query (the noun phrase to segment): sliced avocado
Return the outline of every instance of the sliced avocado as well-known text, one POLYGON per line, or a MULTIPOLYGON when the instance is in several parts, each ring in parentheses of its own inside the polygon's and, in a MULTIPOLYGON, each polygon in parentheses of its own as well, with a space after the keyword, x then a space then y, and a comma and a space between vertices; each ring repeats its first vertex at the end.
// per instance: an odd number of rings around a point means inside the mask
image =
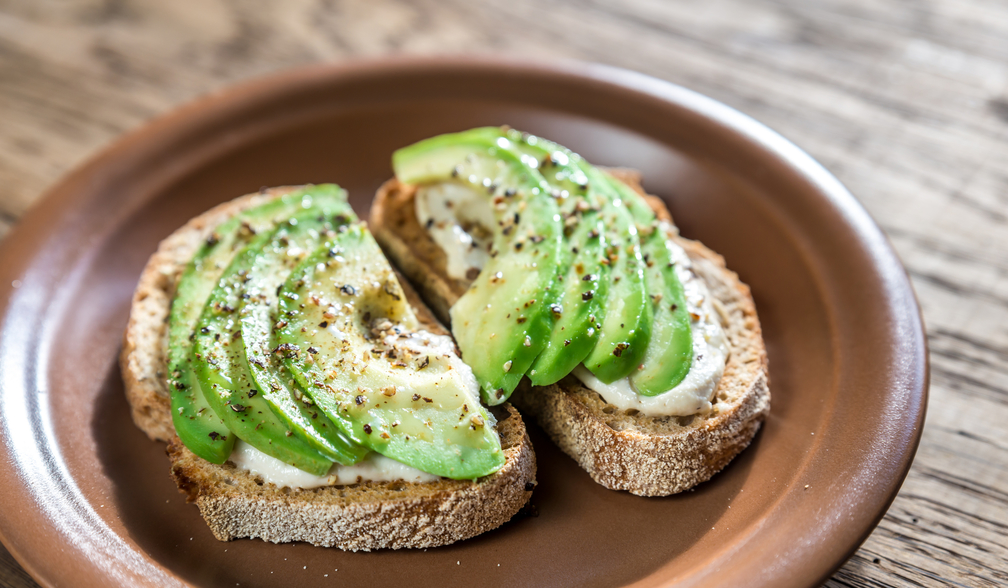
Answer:
POLYGON ((211 295, 198 322, 193 343, 193 366, 202 391, 208 404, 232 433, 262 452, 305 471, 321 476, 331 468, 332 461, 290 430, 273 412, 253 382, 242 351, 240 323, 236 312, 243 290, 243 277, 236 268, 246 268, 250 265, 256 250, 268 243, 271 233, 264 232, 249 243, 249 247, 239 253, 225 271, 211 295))
POLYGON ((645 281, 653 309, 654 317, 651 337, 639 366, 630 375, 631 384, 638 393, 645 396, 655 396, 671 390, 685 378, 691 368, 693 355, 691 324, 682 283, 679 279, 673 264, 666 227, 657 221, 652 210, 636 192, 619 180, 609 175, 609 182, 614 187, 633 214, 639 231, 643 234, 641 245, 642 256, 645 263, 645 281))
POLYGON ((486 192, 498 223, 491 251, 491 259, 467 291, 451 308, 452 330, 464 358, 472 367, 482 389, 484 402, 493 405, 505 401, 547 343, 554 321, 550 307, 557 276, 567 273, 560 255, 563 242, 563 226, 557 202, 548 192, 550 188, 538 171, 522 162, 521 158, 510 151, 508 138, 490 136, 486 128, 440 136, 395 151, 392 165, 400 182, 413 184, 452 181, 486 192))
MULTIPOLYGON (((246 359, 240 311, 244 297, 251 300, 251 293, 246 291, 247 285, 256 288, 257 300, 262 297, 261 287, 272 285, 274 292, 282 282, 274 273, 288 274, 283 267, 255 267, 255 262, 264 256, 267 261, 280 261, 277 256, 262 255, 273 242, 277 231, 264 231, 254 237, 244 249, 238 253, 223 273, 211 294, 197 324, 193 342, 194 368, 206 401, 231 432, 257 449, 284 462, 317 475, 325 474, 336 457, 353 464, 365 452, 341 437, 335 427, 314 427, 310 414, 302 414, 303 403, 298 403, 289 389, 262 389, 253 377, 246 359)), ((286 233, 288 228, 312 224, 325 232, 328 219, 337 215, 346 220, 351 212, 345 199, 334 202, 332 206, 316 205, 282 223, 278 231, 286 233)), ((297 256, 297 249, 286 249, 288 256, 297 256)), ((314 230, 316 241, 322 236, 314 230)), ((281 242, 284 235, 276 235, 281 242)))
MULTIPOLYGON (((554 329, 547 351, 535 364, 536 374, 530 376, 533 383, 541 385, 557 381, 581 362, 601 380, 608 383, 626 376, 636 369, 649 344, 653 325, 653 311, 643 274, 644 266, 634 214, 637 204, 646 205, 635 192, 632 200, 613 186, 609 176, 563 146, 535 136, 506 131, 517 149, 537 160, 544 177, 564 194, 570 194, 577 210, 577 200, 585 200, 584 207, 590 214, 579 220, 594 225, 597 217, 606 228, 603 235, 604 253, 593 259, 575 259, 572 270, 576 272, 580 263, 591 276, 600 276, 591 296, 598 308, 580 307, 581 313, 570 318, 574 324, 568 324, 562 317, 554 329)), ((599 251, 585 237, 593 234, 594 226, 586 228, 577 224, 577 229, 568 236, 568 250, 576 247, 580 253, 599 251)), ((565 282, 576 300, 577 291, 569 286, 571 277, 569 272, 565 282)))
POLYGON ((557 290, 559 295, 550 305, 555 321, 546 345, 529 370, 528 375, 533 385, 542 386, 557 382, 569 373, 588 356, 597 344, 605 315, 605 309, 602 305, 610 285, 609 266, 597 263, 606 250, 605 226, 597 212, 589 210, 572 217, 580 219, 564 250, 565 258, 563 264, 569 268, 557 290))
POLYGON ((678 278, 668 246, 668 238, 661 226, 655 226, 642 244, 646 264, 645 279, 653 306, 654 318, 651 338, 640 365, 630 376, 630 381, 634 389, 643 396, 655 396, 671 390, 685 378, 691 367, 693 354, 690 319, 682 284, 678 278))
MULTIPOLYGON (((639 194, 560 145, 506 128, 484 127, 459 133, 438 136, 398 151, 392 161, 401 182, 456 181, 495 194, 499 170, 508 168, 516 158, 525 168, 525 175, 540 180, 525 207, 542 200, 555 201, 567 231, 556 259, 557 276, 545 296, 553 316, 553 327, 542 346, 531 336, 529 352, 542 348, 526 372, 534 385, 555 383, 581 362, 606 384, 630 375, 642 394, 651 396, 669 390, 684 378, 693 360, 689 316, 676 272, 668 263, 668 243, 650 207, 639 194)), ((507 293, 511 298, 496 297, 504 288, 487 292, 488 286, 529 267, 514 263, 512 250, 495 243, 494 253, 509 252, 507 256, 496 255, 452 311, 453 331, 465 355, 471 350, 493 347, 492 339, 514 331, 514 326, 498 314, 487 320, 496 309, 521 310, 514 302, 522 297, 535 299, 517 288, 507 293), (510 262, 507 274, 499 269, 510 262)), ((527 363, 496 354, 482 361, 477 372, 487 403, 496 403, 506 397, 518 382, 527 363), (499 359, 505 359, 506 374, 492 369, 499 359)), ((505 221, 495 230, 495 238, 514 240, 505 221)), ((534 323, 532 332, 541 333, 547 322, 534 323)))
POLYGON ((641 255, 639 237, 632 217, 601 171, 593 167, 586 167, 590 189, 597 189, 608 196, 604 201, 602 216, 606 224, 608 240, 605 263, 610 264, 610 284, 605 304, 606 312, 597 344, 583 362, 586 368, 606 384, 628 376, 639 364, 649 343, 653 326, 653 310, 644 279, 645 264, 641 255))
MULTIPOLYGON (((577 184, 585 181, 588 194, 606 193, 610 201, 621 204, 626 212, 617 216, 624 221, 620 234, 627 235, 632 233, 628 220, 634 223, 640 245, 640 262, 635 265, 644 272, 644 299, 635 288, 633 298, 618 294, 618 300, 637 302, 640 309, 649 303, 652 308, 651 328, 641 330, 638 325, 631 330, 624 325, 635 324, 632 318, 634 311, 625 311, 619 322, 622 333, 616 332, 609 343, 613 351, 623 348, 619 360, 595 352, 586 362, 595 375, 607 383, 617 379, 628 370, 635 389, 642 395, 653 396, 670 390, 684 379, 692 363, 692 346, 690 322, 682 285, 671 263, 667 235, 656 219, 653 211, 640 194, 621 181, 587 164, 584 159, 557 144, 524 134, 521 145, 525 152, 537 152, 542 172, 547 181, 563 184, 576 175, 568 169, 576 165, 586 176, 584 180, 576 179, 577 184), (602 365, 592 365, 601 360, 602 365)), ((601 347, 605 348, 607 330, 603 328, 601 347)), ((614 328, 617 321, 611 320, 605 326, 614 328)), ((578 238, 572 235, 569 241, 576 243, 578 238)))
POLYGON ((180 277, 169 317, 168 369, 173 425, 182 442, 196 455, 213 463, 225 463, 236 439, 207 403, 194 372, 192 364, 192 337, 197 322, 207 300, 224 270, 238 251, 260 232, 269 230, 295 213, 316 203, 339 200, 345 198, 337 187, 330 185, 319 185, 296 191, 243 211, 218 225, 207 240, 196 253, 180 277))
POLYGON ((268 366, 269 352, 262 356, 251 356, 255 363, 247 363, 246 347, 258 341, 264 346, 269 344, 271 304, 275 305, 277 289, 295 265, 317 246, 319 241, 337 225, 355 219, 346 201, 338 201, 330 205, 316 205, 286 221, 274 232, 263 232, 235 257, 219 280, 197 325, 194 346, 196 372, 208 402, 232 432, 261 451, 307 471, 326 471, 333 460, 349 465, 361 459, 367 450, 349 441, 320 411, 298 401, 300 393, 286 385, 282 361, 268 366), (317 452, 328 459, 319 461, 317 452))
POLYGON ((552 195, 558 202, 564 225, 565 246, 561 248, 561 260, 559 266, 568 268, 566 274, 561 276, 550 305, 555 321, 546 345, 527 373, 533 385, 541 386, 555 383, 571 372, 590 353, 597 343, 605 313, 604 305, 609 285, 609 266, 600 263, 607 246, 605 226, 600 213, 605 202, 597 190, 589 191, 587 177, 581 167, 587 165, 580 157, 555 144, 512 130, 489 128, 486 132, 506 136, 511 142, 512 150, 527 157, 521 159, 526 165, 536 166, 551 187, 552 195))
POLYGON ((352 440, 382 454, 423 471, 454 479, 473 479, 492 473, 504 465, 505 457, 487 411, 479 404, 477 384, 462 368, 449 338, 424 334, 394 274, 371 235, 360 225, 352 225, 340 232, 331 245, 323 245, 295 269, 279 291, 279 319, 274 340, 293 376, 309 396, 352 440))
MULTIPOLYGON (((319 209, 294 217, 281 225, 264 246, 249 252, 242 265, 232 267, 239 275, 243 274, 244 290, 238 297, 238 315, 241 332, 241 351, 247 363, 253 386, 285 426, 323 455, 344 465, 352 465, 364 457, 368 450, 352 441, 319 410, 294 382, 283 361, 271 352, 271 336, 277 308, 277 292, 292 270, 324 241, 335 237, 335 229, 357 219, 348 204, 335 209, 319 209)), ((232 401, 242 403, 243 399, 232 394, 232 401)))

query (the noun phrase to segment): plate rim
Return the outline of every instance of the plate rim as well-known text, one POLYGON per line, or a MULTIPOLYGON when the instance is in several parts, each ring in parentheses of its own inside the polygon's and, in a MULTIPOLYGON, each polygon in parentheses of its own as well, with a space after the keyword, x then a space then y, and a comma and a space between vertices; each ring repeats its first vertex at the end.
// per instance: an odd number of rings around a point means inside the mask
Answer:
MULTIPOLYGON (((511 57, 470 56, 394 57, 351 59, 339 63, 317 64, 280 71, 243 81, 203 95, 149 121, 118 138, 66 174, 45 191, 0 243, 0 353, 5 349, 11 301, 17 293, 11 282, 19 278, 18 266, 24 264, 16 252, 39 252, 52 233, 27 230, 42 225, 48 217, 58 216, 62 203, 72 201, 78 184, 110 170, 144 144, 166 142, 223 113, 301 87, 326 84, 337 78, 392 76, 411 70, 497 70, 557 75, 587 83, 611 85, 689 111, 770 153, 786 166, 800 173, 826 197, 868 249, 872 264, 898 273, 890 278, 889 291, 900 290, 901 298, 913 304, 902 330, 911 336, 914 355, 909 375, 912 399, 917 401, 907 422, 913 422, 913 433, 899 445, 899 473, 890 480, 888 495, 873 501, 872 515, 858 517, 859 538, 848 546, 843 556, 821 566, 813 585, 820 585, 847 561, 875 529, 891 505, 909 471, 921 439, 929 396, 930 371, 928 345, 922 312, 913 287, 891 243, 858 200, 825 167, 782 135, 752 118, 720 102, 676 84, 623 68, 574 60, 536 61, 511 57)), ((19 564, 42 586, 55 586, 51 568, 43 554, 29 553, 10 538, 16 522, 0 507, 0 540, 19 564)), ((0 414, 0 455, 6 463, 15 464, 5 418, 0 414)), ((25 478, 12 475, 0 480, 0 488, 11 489, 25 478)), ((27 515, 43 523, 48 520, 40 510, 27 515)), ((7 396, 5 382, 0 380, 0 396, 7 396)), ((94 569, 104 573, 108 570, 92 561, 94 569)), ((32 495, 32 489, 23 486, 22 490, 32 495)))

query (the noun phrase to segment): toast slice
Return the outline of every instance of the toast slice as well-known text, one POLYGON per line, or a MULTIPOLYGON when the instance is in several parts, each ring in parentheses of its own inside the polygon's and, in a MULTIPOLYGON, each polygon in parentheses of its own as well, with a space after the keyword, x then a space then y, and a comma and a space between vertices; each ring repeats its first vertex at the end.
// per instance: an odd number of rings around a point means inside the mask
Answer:
MULTIPOLYGON (((474 481, 440 479, 431 483, 371 482, 311 489, 280 488, 228 462, 220 466, 206 461, 190 452, 176 436, 172 423, 166 374, 169 312, 177 281, 189 260, 220 222, 241 211, 300 188, 286 187, 265 190, 220 205, 194 218, 163 241, 143 270, 134 295, 119 362, 134 423, 153 440, 166 441, 173 479, 190 502, 195 502, 215 537, 223 541, 249 536, 275 542, 301 541, 353 551, 386 548, 425 548, 448 544, 491 530, 506 522, 526 504, 535 485, 535 457, 520 414, 509 405, 493 409, 507 462, 499 471, 474 481)), ((446 333, 406 280, 401 279, 402 286, 421 323, 431 332, 446 333)))
MULTIPOLYGON (((533 415, 554 442, 603 486, 644 496, 662 496, 681 492, 711 478, 749 444, 769 411, 768 362, 755 305, 748 287, 733 272, 727 269, 723 258, 700 243, 676 236, 675 241, 690 255, 694 270, 708 286, 729 341, 730 353, 722 378, 714 393, 713 408, 709 413, 684 417, 668 416, 648 417, 633 410, 621 411, 606 403, 599 395, 571 375, 554 385, 532 388, 525 379, 510 399, 525 415, 533 415)), ((415 187, 391 179, 381 186, 371 206, 370 226, 374 236, 394 265, 408 277, 440 320, 449 325, 449 309, 466 291, 470 282, 447 277, 445 254, 418 222, 414 208, 415 187)), ((671 222, 671 216, 661 200, 642 191, 639 175, 631 170, 607 170, 643 195, 658 217, 671 222)))

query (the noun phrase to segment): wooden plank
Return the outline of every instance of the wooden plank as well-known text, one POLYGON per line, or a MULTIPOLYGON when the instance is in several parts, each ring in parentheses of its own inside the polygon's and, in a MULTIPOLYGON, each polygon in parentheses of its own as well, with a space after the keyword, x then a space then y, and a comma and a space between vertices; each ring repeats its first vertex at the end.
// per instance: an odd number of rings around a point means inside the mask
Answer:
MULTIPOLYGON (((187 100, 234 81, 289 66, 354 56, 486 51, 549 59, 571 57, 628 67, 693 88, 753 115, 809 151, 849 187, 884 229, 907 267, 923 308, 932 352, 932 387, 928 420, 914 467, 886 517, 858 553, 828 582, 828 586, 952 585, 1005 586, 1008 541, 1008 297, 1008 4, 973 0, 933 0, 923 3, 853 0, 712 0, 707 2, 514 0, 506 4, 479 0, 393 0, 236 3, 219 0, 177 0, 173 2, 7 0, 0 13, 0 236, 54 180, 121 134, 187 100)), ((23 573, 0 553, 0 584, 22 586, 23 573)))
POLYGON ((38 585, 31 577, 16 561, 4 547, 0 544, 0 586, 7 588, 38 588, 38 585))

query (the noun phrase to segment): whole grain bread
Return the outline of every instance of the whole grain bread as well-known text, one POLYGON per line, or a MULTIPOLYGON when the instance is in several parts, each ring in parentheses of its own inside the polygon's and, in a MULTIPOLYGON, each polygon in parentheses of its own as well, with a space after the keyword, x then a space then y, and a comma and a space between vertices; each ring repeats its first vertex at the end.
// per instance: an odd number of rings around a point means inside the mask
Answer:
MULTIPOLYGON (((675 241, 686 250, 699 277, 706 283, 729 340, 730 353, 723 376, 714 393, 711 412, 687 417, 665 416, 645 416, 636 411, 619 411, 571 375, 552 386, 530 387, 526 378, 510 399, 525 415, 533 415, 552 440, 603 486, 645 496, 662 496, 681 492, 711 478, 750 443, 770 409, 767 355, 751 293, 734 272, 727 269, 723 258, 696 241, 676 236, 675 241)), ((449 309, 467 289, 470 282, 447 277, 446 257, 417 220, 414 207, 415 187, 391 179, 381 186, 373 202, 370 217, 371 230, 388 257, 411 281, 441 321, 449 325, 449 309)), ((643 195, 660 219, 672 221, 661 199, 645 194, 638 174, 631 170, 608 170, 643 195)))
MULTIPOLYGON (((274 542, 302 541, 354 551, 387 548, 424 548, 449 544, 498 527, 518 512, 527 502, 535 485, 535 457, 520 415, 511 405, 493 409, 506 460, 501 470, 475 481, 441 480, 427 483, 373 482, 308 489, 280 488, 228 462, 218 466, 196 456, 181 443, 173 429, 166 373, 169 311, 178 280, 188 261, 220 222, 239 212, 301 187, 284 187, 265 190, 220 205, 196 217, 165 239, 145 266, 134 294, 120 357, 120 364, 133 420, 151 439, 166 441, 173 479, 190 502, 195 502, 214 535, 224 541, 248 536, 274 542)), ((439 333, 446 333, 406 280, 400 281, 424 328, 439 333)))

